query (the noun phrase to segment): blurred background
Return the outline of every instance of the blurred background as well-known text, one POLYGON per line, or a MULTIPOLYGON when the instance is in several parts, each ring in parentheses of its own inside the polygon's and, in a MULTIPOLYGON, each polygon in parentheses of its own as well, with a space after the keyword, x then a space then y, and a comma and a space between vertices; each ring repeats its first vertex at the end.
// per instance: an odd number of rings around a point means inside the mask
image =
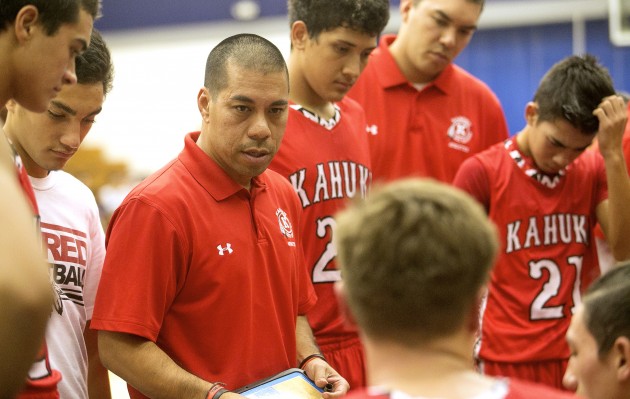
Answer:
MULTIPOLYGON (((102 31, 112 53, 116 70, 114 88, 106 100, 103 111, 78 153, 65 168, 84 181, 95 193, 100 203, 105 227, 111 213, 133 185, 177 155, 182 150, 184 134, 199 129, 199 116, 195 98, 202 85, 207 54, 222 39, 233 34, 247 32, 259 34, 274 42, 287 57, 289 50, 286 0, 104 0, 103 17, 94 25, 102 31)), ((456 62, 488 84, 501 100, 512 135, 522 126, 524 107, 531 98, 541 77, 557 61, 571 54, 592 53, 609 69, 618 90, 630 93, 630 0, 487 0, 479 30, 456 62)), ((385 32, 396 32, 400 21, 399 0, 390 0, 392 16, 385 32)), ((122 382, 114 378, 114 398, 128 398, 122 382)))

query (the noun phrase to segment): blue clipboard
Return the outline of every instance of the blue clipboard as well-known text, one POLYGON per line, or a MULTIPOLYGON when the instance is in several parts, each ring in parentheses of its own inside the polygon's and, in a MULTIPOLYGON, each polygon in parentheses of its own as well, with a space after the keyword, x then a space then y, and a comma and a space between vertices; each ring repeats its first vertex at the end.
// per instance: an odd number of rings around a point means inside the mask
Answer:
POLYGON ((233 391, 251 399, 321 399, 323 390, 315 385, 315 383, 307 377, 303 370, 296 368, 291 368, 275 375, 252 383, 233 391))

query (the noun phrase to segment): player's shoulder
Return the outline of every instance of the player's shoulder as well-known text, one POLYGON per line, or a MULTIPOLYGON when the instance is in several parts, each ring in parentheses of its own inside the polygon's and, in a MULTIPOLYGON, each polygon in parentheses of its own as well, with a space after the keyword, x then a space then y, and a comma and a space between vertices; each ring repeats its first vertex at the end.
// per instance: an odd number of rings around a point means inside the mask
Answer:
POLYGON ((452 64, 452 78, 456 81, 459 88, 468 92, 474 92, 478 95, 483 95, 498 101, 498 98, 494 92, 487 83, 472 74, 463 68, 455 64, 452 64))
POLYGON ((508 155, 506 148, 506 141, 502 141, 496 143, 485 149, 471 156, 464 161, 464 163, 468 162, 468 161, 472 162, 491 163, 495 163, 508 155))
POLYGON ((54 175, 56 180, 61 190, 62 190, 71 196, 78 196, 82 199, 86 200, 95 201, 95 197, 93 191, 82 181, 73 175, 65 171, 61 170, 49 172, 54 175))

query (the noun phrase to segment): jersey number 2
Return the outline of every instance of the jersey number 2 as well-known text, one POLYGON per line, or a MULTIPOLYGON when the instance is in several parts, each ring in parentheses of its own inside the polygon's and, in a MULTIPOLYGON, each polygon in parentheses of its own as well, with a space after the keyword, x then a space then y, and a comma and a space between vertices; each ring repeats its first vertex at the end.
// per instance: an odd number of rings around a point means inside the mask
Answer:
MULTIPOLYGON (((547 302, 552 298, 558 295, 564 277, 561 273, 560 268, 556 262, 550 259, 543 259, 529 262, 529 276, 537 280, 543 278, 543 269, 547 270, 549 274, 549 279, 543 285, 542 289, 531 304, 530 311, 530 316, 531 320, 557 319, 564 317, 563 311, 564 305, 550 306, 546 306, 547 302)), ((567 263, 575 268, 575 279, 573 282, 572 299, 573 305, 571 309, 571 315, 575 312, 576 307, 580 304, 581 300, 580 288, 581 282, 582 262, 583 260, 581 256, 571 256, 567 258, 567 263)))
POLYGON ((328 270, 326 269, 329 263, 336 257, 337 253, 336 249, 332 241, 332 233, 336 225, 336 221, 332 217, 328 216, 317 220, 317 225, 316 234, 318 238, 325 239, 327 235, 327 230, 330 230, 330 239, 327 243, 323 252, 318 259, 314 266, 312 279, 313 283, 327 283, 339 281, 341 280, 341 274, 339 270, 328 270))

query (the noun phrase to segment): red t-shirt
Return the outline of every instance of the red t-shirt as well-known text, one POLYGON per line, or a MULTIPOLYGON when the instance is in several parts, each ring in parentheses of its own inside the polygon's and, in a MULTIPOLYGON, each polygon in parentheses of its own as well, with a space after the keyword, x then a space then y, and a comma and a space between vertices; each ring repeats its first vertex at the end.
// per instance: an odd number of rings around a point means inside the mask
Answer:
POLYGON ((587 151, 567 167, 563 176, 551 177, 535 173, 532 160, 520 153, 513 140, 507 140, 467 160, 461 167, 453 184, 469 193, 485 206, 490 218, 498 228, 501 247, 498 259, 491 275, 482 323, 482 337, 479 355, 481 359, 502 362, 528 362, 568 359, 569 351, 565 338, 571 316, 581 301, 581 294, 600 273, 592 229, 596 221, 596 206, 607 198, 607 186, 603 159, 599 154, 587 151))
POLYGON ((365 111, 374 180, 390 180, 410 176, 426 176, 450 183, 461 163, 469 157, 508 137, 507 125, 498 98, 485 84, 456 65, 449 65, 436 80, 419 90, 409 83, 400 70, 388 48, 396 36, 384 35, 378 48, 373 52, 365 69, 348 95, 358 101, 365 111))
MULTIPOLYGON (((199 132, 186 136, 184 149, 177 158, 146 179, 130 193, 113 215, 107 233, 107 251, 91 324, 92 328, 138 335, 154 342, 184 369, 209 382, 223 381, 232 389, 296 366, 296 318, 310 310, 317 298, 307 275, 298 230, 302 209, 293 188, 285 178, 269 170, 252 180, 251 191, 247 191, 228 176, 223 169, 196 145, 199 132)), ((131 398, 143 398, 141 394, 129 386, 131 398)))

